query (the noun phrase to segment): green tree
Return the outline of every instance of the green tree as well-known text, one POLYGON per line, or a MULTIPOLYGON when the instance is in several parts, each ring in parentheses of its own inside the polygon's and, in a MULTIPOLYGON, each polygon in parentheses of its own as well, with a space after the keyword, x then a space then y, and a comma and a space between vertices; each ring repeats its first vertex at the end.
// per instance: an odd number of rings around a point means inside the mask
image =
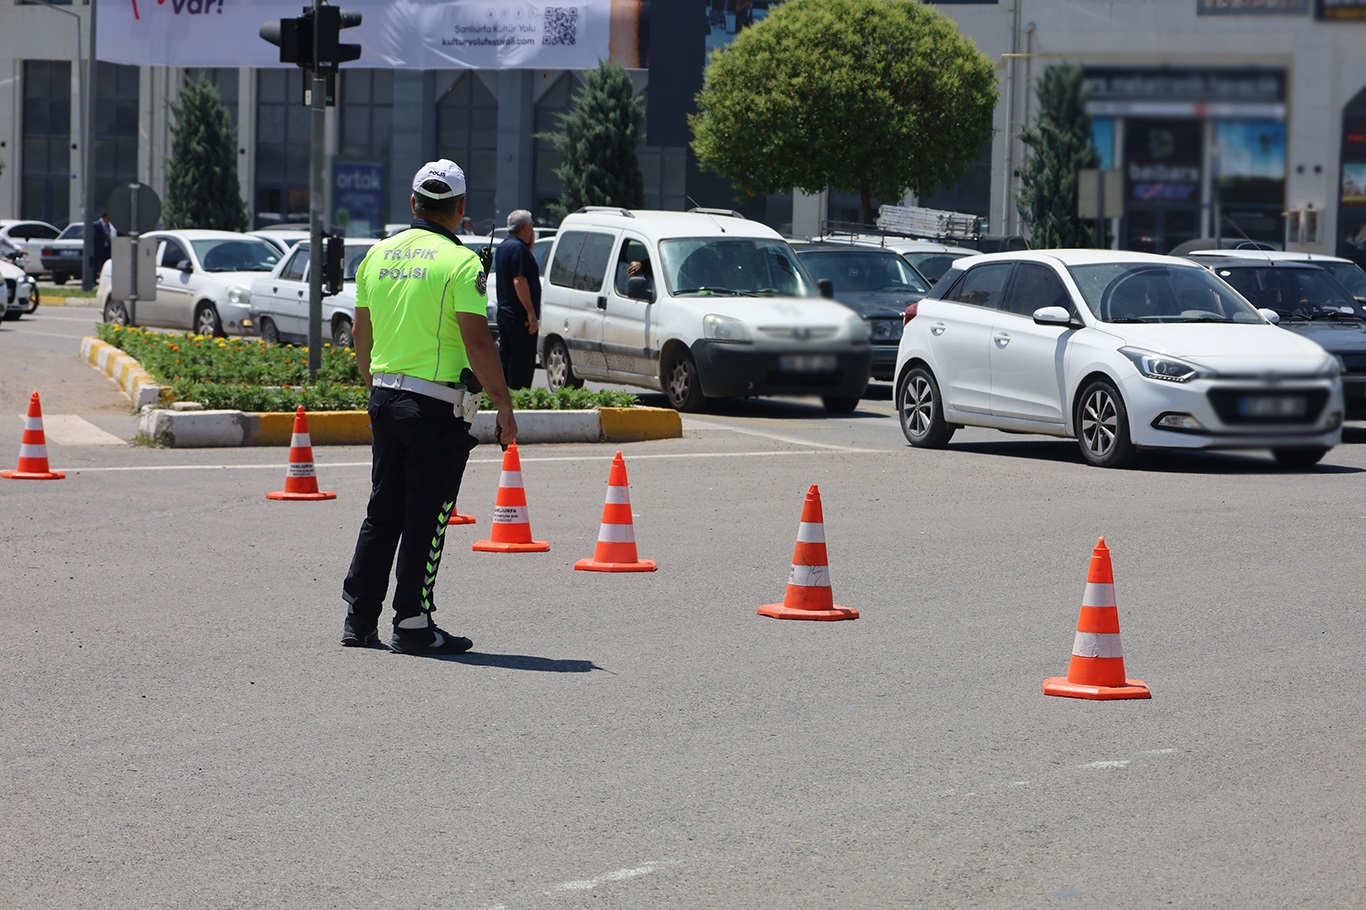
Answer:
POLYGON ((247 210, 239 193, 236 132, 214 86, 204 80, 194 79, 185 85, 177 102, 170 105, 173 116, 171 151, 167 165, 167 186, 163 217, 167 226, 173 228, 200 228, 239 231, 247 228, 247 210))
POLYGON ((830 187, 860 195, 864 221, 873 222, 873 198, 900 200, 908 190, 920 195, 958 179, 990 139, 998 91, 993 62, 959 31, 952 19, 918 0, 789 0, 710 58, 691 124, 694 136, 692 146, 701 166, 729 180, 741 194, 765 194, 799 189, 816 194, 830 187))
POLYGON ((559 218, 586 205, 607 205, 638 209, 644 203, 644 185, 637 152, 644 120, 644 105, 635 95, 629 72, 618 64, 604 62, 586 75, 585 84, 573 95, 569 110, 560 118, 560 131, 539 136, 550 142, 562 159, 555 173, 565 188, 558 203, 548 207, 559 218))
POLYGON ((1016 201, 1023 219, 1029 226, 1032 246, 1039 248, 1086 247, 1094 244, 1092 226, 1078 215, 1078 173, 1080 169, 1097 167, 1099 160, 1093 141, 1090 118, 1085 111, 1086 92, 1081 65, 1069 64, 1048 67, 1037 81, 1039 113, 1034 122, 1019 133, 1018 138, 1030 149, 1020 173, 1020 187, 1016 194, 1016 201))

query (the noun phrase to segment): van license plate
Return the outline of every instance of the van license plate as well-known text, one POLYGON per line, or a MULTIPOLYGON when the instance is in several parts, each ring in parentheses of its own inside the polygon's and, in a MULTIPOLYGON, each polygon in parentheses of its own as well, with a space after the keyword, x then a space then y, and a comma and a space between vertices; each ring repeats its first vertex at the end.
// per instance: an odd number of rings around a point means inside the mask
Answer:
POLYGON ((1239 413, 1245 417, 1264 418, 1282 418, 1307 416, 1307 402, 1303 396, 1265 395, 1247 395, 1239 401, 1239 413))
POLYGON ((779 357, 779 368, 784 371, 799 372, 815 372, 834 371, 837 366, 837 358, 833 355, 791 355, 779 357))

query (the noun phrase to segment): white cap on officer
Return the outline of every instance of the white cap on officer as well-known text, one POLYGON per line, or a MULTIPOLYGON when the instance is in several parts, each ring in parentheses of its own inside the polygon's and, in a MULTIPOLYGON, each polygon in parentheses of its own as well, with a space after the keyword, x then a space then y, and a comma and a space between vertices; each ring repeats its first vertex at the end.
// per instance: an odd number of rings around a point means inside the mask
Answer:
POLYGON ((438 200, 452 198, 464 195, 466 191, 465 177, 461 168, 449 159, 441 159, 426 164, 418 170, 413 180, 412 191, 426 198, 438 200), (445 184, 449 189, 445 192, 434 192, 423 187, 424 182, 436 180, 445 184))

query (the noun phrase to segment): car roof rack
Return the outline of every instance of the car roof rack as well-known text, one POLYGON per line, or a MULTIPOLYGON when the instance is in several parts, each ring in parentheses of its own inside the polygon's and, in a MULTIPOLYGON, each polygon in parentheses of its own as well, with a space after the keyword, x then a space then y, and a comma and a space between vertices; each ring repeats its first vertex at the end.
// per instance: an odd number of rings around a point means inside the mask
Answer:
POLYGON ((715 216, 730 217, 745 220, 745 216, 741 213, 733 209, 729 209, 706 207, 693 207, 686 210, 689 213, 698 213, 715 216))
POLYGON ((617 214, 624 217, 635 218, 634 213, 627 208, 614 206, 596 206, 591 205, 580 207, 576 213, 608 213, 617 214))

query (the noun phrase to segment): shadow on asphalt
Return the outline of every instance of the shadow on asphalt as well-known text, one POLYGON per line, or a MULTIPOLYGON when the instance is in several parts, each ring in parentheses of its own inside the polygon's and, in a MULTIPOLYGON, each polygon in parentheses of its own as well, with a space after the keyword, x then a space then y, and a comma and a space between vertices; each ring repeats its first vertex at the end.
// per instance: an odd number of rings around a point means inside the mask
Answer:
POLYGON ((505 669, 553 673, 584 673, 604 669, 589 660, 555 659, 534 656, 514 654, 494 654, 474 652, 467 652, 462 654, 448 655, 435 654, 427 655, 420 654, 404 655, 423 659, 453 662, 477 666, 495 667, 505 669))
MULTIPOLYGON (((698 416, 708 415, 776 419, 808 419, 830 417, 849 419, 872 419, 887 420, 888 414, 856 409, 850 414, 832 415, 821 405, 811 400, 800 400, 764 397, 712 399, 698 416)), ((670 408, 667 398, 663 393, 647 392, 632 389, 640 405, 658 408, 670 408)), ((891 385, 872 382, 862 396, 862 401, 890 401, 892 397, 891 385)))
MULTIPOLYGON (((1259 450, 1247 452, 1205 452, 1141 451, 1136 465, 1127 470, 1146 473, 1170 473, 1220 475, 1251 474, 1343 474, 1366 473, 1366 469, 1332 464, 1333 453, 1329 452, 1324 462, 1306 469, 1282 468, 1270 455, 1259 450)), ((1076 442, 1071 440, 1043 441, 1011 441, 952 444, 946 447, 946 451, 959 451, 1017 459, 1084 464, 1076 442)), ((1366 442, 1366 432, 1361 432, 1355 442, 1366 442)))

